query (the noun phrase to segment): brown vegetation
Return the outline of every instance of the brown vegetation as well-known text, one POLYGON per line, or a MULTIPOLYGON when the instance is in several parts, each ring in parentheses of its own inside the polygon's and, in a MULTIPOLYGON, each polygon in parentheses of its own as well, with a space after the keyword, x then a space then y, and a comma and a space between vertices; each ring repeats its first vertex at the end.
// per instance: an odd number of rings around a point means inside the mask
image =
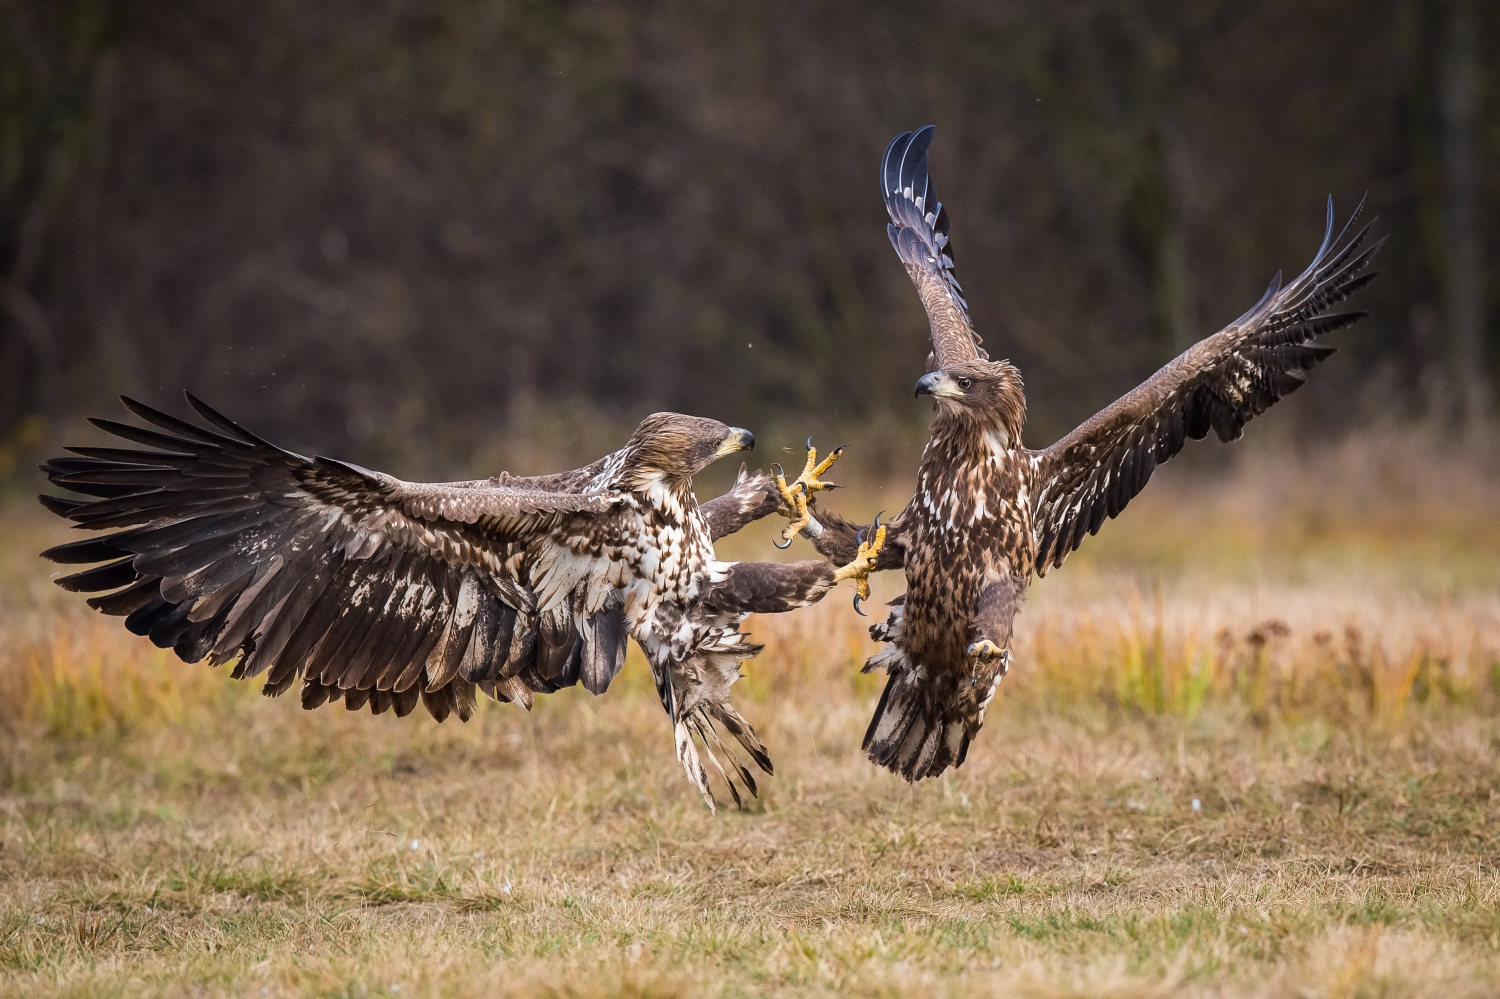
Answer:
POLYGON ((1253 452, 1219 485, 1171 474, 1036 591, 1020 622, 1018 661, 963 769, 913 788, 865 763, 857 747, 879 685, 856 671, 870 644, 844 599, 754 625, 769 647, 736 690, 779 767, 748 812, 708 814, 677 770, 656 697, 639 661, 599 700, 577 690, 541 699, 534 713, 488 704, 469 725, 299 709, 149 647, 54 588, 33 553, 64 533, 27 504, 3 509, 0 586, 0 994, 651 995, 998 993, 1041 995, 1288 994, 1331 996, 1489 993, 1500 979, 1500 885, 1492 863, 1500 838, 1500 566, 1493 472, 1471 462, 1432 462, 1419 440, 1388 435, 1288 462, 1253 452))

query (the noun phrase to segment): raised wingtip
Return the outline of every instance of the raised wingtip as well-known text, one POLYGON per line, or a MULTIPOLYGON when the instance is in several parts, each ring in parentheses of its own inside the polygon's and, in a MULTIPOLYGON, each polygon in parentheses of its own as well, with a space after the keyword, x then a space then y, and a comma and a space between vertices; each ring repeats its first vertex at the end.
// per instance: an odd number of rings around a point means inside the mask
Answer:
POLYGON ((918 129, 911 133, 912 137, 907 149, 907 158, 914 162, 926 152, 935 138, 935 126, 929 124, 918 129))
MULTIPOLYGON (((208 405, 188 390, 184 390, 183 395, 188 404, 199 416, 229 433, 238 433, 253 437, 236 423, 208 405)), ((255 438, 253 442, 259 442, 255 438)))
POLYGON ((129 396, 122 394, 118 398, 122 405, 131 413, 144 419, 150 420, 154 417, 164 415, 160 411, 129 396))
POLYGON ((935 135, 935 127, 929 125, 915 131, 902 154, 899 168, 898 191, 903 191, 909 187, 913 188, 911 198, 922 198, 926 193, 916 191, 918 173, 926 175, 925 163, 928 151, 935 135))
POLYGON ((879 180, 883 194, 888 193, 892 189, 889 187, 892 163, 899 161, 900 150, 904 149, 904 144, 911 138, 912 132, 906 131, 894 136, 887 146, 881 159, 879 180))
POLYGON ((894 137, 888 145, 881 161, 880 178, 883 196, 888 199, 912 185, 911 181, 935 134, 935 126, 928 125, 913 131, 905 131, 894 137))

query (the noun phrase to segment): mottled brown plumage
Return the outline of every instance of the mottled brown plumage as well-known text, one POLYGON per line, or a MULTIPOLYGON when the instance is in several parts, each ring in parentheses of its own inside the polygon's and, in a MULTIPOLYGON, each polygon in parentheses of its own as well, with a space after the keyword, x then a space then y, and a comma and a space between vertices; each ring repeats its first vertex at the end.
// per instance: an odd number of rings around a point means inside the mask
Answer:
MULTIPOLYGON (((1284 289, 1277 279, 1253 308, 1225 329, 1190 348, 1137 388, 1050 447, 1036 452, 1022 446, 1026 401, 1019 372, 1007 362, 984 358, 953 272, 947 215, 936 197, 926 169, 932 127, 897 137, 888 148, 881 172, 893 243, 928 310, 936 369, 918 381, 917 392, 935 398, 936 412, 911 504, 893 521, 875 569, 904 568, 908 587, 871 635, 888 645, 869 660, 866 670, 885 668, 890 676, 864 741, 870 759, 914 781, 961 764, 1008 663, 1013 621, 1031 577, 1057 565, 1143 488, 1154 467, 1211 430, 1226 441, 1238 438, 1246 422, 1304 383, 1307 371, 1334 350, 1315 341, 1320 335, 1353 324, 1365 314, 1327 311, 1373 278, 1365 269, 1380 243, 1362 250, 1367 228, 1351 233, 1352 219, 1335 240, 1331 198, 1324 242, 1308 269, 1284 289)), ((833 560, 851 555, 862 528, 821 509, 816 547, 833 560)))
POLYGON ((751 434, 716 421, 670 413, 649 416, 621 449, 583 468, 550 475, 436 484, 414 483, 327 458, 308 458, 277 448, 188 396, 203 425, 190 423, 127 399, 124 404, 151 428, 97 420, 96 425, 139 449, 81 447, 42 466, 52 482, 88 498, 42 497, 44 505, 81 527, 110 533, 48 550, 44 557, 66 564, 104 563, 57 580, 64 589, 95 593, 88 603, 186 661, 235 662, 235 678, 266 675, 265 693, 278 695, 300 681, 305 708, 342 700, 347 708, 408 714, 420 700, 436 719, 470 716, 477 692, 529 707, 535 695, 579 683, 599 695, 623 665, 627 637, 644 648, 675 733, 677 753, 694 784, 713 804, 695 737, 723 774, 713 749, 726 752, 740 782, 754 794, 751 774, 719 741, 713 725, 724 726, 763 769, 771 771, 764 747, 727 699, 742 660, 757 654, 738 626, 749 613, 781 611, 816 601, 837 582, 838 569, 820 560, 790 564, 724 563, 714 557, 713 538, 779 509, 779 498, 769 477, 742 475, 730 493, 701 510, 691 490, 692 476, 722 455, 754 446, 751 434))

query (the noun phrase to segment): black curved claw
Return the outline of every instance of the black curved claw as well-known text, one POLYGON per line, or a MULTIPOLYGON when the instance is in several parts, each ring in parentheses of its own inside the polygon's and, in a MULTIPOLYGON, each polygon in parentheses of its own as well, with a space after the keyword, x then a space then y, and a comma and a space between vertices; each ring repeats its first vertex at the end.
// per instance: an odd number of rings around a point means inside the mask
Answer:
POLYGON ((885 511, 882 510, 875 515, 874 522, 871 529, 878 532, 881 517, 885 511))
POLYGON ((774 547, 780 550, 784 550, 790 547, 793 540, 792 538, 788 538, 784 544, 774 541, 773 542, 774 547))
POLYGON ((775 475, 785 478, 785 473, 783 468, 779 462, 773 462, 770 467, 775 475))
POLYGON ((811 451, 813 446, 812 441, 812 437, 810 434, 806 440, 806 449, 811 451))
POLYGON ((863 539, 865 531, 865 528, 861 527, 856 534, 856 544, 859 545, 863 544, 863 539))
POLYGON ((853 607, 858 616, 869 617, 861 608, 861 597, 856 593, 853 599, 853 607))

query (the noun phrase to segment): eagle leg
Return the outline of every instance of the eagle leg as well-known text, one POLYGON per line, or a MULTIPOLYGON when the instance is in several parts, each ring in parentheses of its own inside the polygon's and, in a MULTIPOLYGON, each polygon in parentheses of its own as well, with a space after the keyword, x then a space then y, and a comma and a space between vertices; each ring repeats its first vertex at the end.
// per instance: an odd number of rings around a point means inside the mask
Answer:
POLYGON ((773 466, 776 473, 776 482, 782 501, 781 513, 789 519, 776 546, 782 549, 789 547, 793 538, 811 524, 813 518, 808 508, 811 495, 816 492, 838 488, 838 484, 820 479, 842 455, 846 445, 837 446, 820 463, 810 435, 807 441, 807 459, 803 470, 797 479, 789 485, 786 481, 784 470, 778 465, 773 466))
POLYGON ((782 506, 779 512, 788 517, 790 521, 783 530, 779 540, 772 543, 779 549, 789 548, 796 533, 812 522, 806 497, 800 490, 789 488, 786 482, 784 470, 779 463, 773 463, 772 468, 774 472, 776 484, 781 497, 782 506))
MULTIPOLYGON (((853 600, 853 608, 860 617, 867 617, 861 606, 863 600, 869 598, 868 583, 861 580, 860 587, 853 600)), ((884 512, 883 509, 875 515, 873 526, 879 534, 878 544, 875 554, 878 554, 879 547, 883 546, 884 532, 879 521, 884 512)), ((856 534, 856 543, 863 545, 865 529, 861 527, 856 534)))
POLYGON ((859 532, 860 543, 855 556, 849 563, 834 570, 834 583, 847 579, 854 579, 856 586, 855 608, 858 612, 860 601, 869 599, 870 593, 868 578, 876 563, 877 558, 885 543, 887 528, 879 523, 879 514, 875 519, 873 539, 864 540, 864 531, 859 532))
POLYGON ((1009 652, 988 639, 982 639, 969 645, 966 650, 966 657, 976 664, 988 664, 1000 659, 1008 659, 1009 652))

